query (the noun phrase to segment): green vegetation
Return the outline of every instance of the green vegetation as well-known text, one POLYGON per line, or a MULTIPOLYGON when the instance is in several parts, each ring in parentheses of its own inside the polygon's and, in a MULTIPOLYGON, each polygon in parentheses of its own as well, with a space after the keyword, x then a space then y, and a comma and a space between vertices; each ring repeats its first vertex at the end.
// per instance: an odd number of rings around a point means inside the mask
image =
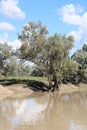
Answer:
POLYGON ((18 53, 21 58, 26 59, 36 64, 43 73, 48 79, 49 85, 49 90, 57 90, 61 81, 64 67, 66 60, 69 56, 69 52, 73 45, 73 41, 74 41, 72 36, 61 35, 57 34, 57 33, 52 36, 48 37, 48 31, 45 26, 44 27, 40 21, 36 24, 34 23, 30 23, 24 26, 21 36, 20 34, 19 37, 20 41, 21 39, 22 45, 19 50, 18 53))
POLYGON ((51 91, 58 90, 61 83, 66 83, 68 82, 76 84, 77 83, 87 83, 87 44, 84 44, 84 45, 81 50, 77 50, 70 58, 70 51, 73 47, 74 39, 72 36, 62 35, 56 33, 52 36, 49 36, 48 33, 46 26, 43 26, 41 22, 39 21, 40 22, 36 23, 31 22, 24 26, 23 25, 23 30, 19 36, 18 34, 18 38, 21 42, 21 47, 15 52, 6 44, 1 44, 0 42, 0 75, 3 76, 7 76, 3 78, 0 79, 2 80, 6 80, 13 81, 18 83, 18 81, 23 82, 27 81, 29 86, 29 81, 38 81, 37 85, 35 85, 35 82, 32 82, 34 86, 41 90, 51 91), (48 85, 44 85, 39 82, 43 82, 47 83, 48 80, 48 85), (27 64, 28 61, 34 63, 32 67, 29 62, 27 64), (40 77, 30 77, 31 75, 36 76, 42 76, 40 77))
POLYGON ((0 81, 13 80, 18 80, 16 81, 21 80, 19 81, 27 80, 31 80, 40 81, 45 83, 49 83, 48 82, 46 77, 41 77, 27 76, 9 76, 7 77, 0 77, 0 81))
POLYGON ((87 83, 87 46, 85 43, 82 48, 83 49, 78 50, 77 52, 73 54, 72 59, 77 62, 78 66, 78 70, 76 74, 73 76, 77 77, 75 78, 75 82, 80 83, 80 82, 83 83, 87 83))
POLYGON ((7 77, 2 77, 0 78, 0 82, 2 85, 9 86, 15 85, 15 86, 19 84, 23 86, 23 88, 27 88, 26 87, 31 89, 35 91, 48 91, 48 83, 47 78, 43 77, 39 77, 29 76, 30 77, 22 76, 18 76, 12 77, 14 76, 11 76, 7 77))
POLYGON ((7 60, 8 59, 12 56, 12 52, 11 47, 7 45, 7 43, 2 44, 1 42, 0 45, 0 73, 1 75, 5 75, 4 63, 5 64, 7 60))

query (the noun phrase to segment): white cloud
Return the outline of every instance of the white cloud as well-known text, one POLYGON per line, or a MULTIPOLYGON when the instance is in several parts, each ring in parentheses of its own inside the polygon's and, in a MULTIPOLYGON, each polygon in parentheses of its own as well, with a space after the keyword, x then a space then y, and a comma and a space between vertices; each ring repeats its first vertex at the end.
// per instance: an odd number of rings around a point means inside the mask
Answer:
POLYGON ((25 17, 25 13, 21 10, 19 6, 18 7, 19 0, 1 0, 0 5, 0 13, 1 13, 8 17, 12 19, 19 20, 26 18, 25 17))
POLYGON ((83 9, 81 9, 80 5, 75 6, 73 4, 67 5, 66 5, 61 8, 60 11, 58 9, 57 12, 60 12, 61 17, 62 21, 71 25, 71 24, 74 25, 80 25, 81 23, 81 16, 79 15, 82 11, 83 13, 83 9))
POLYGON ((75 41, 79 42, 82 37, 82 32, 79 28, 77 31, 74 30, 69 33, 69 35, 73 35, 75 39, 75 41))
POLYGON ((22 43, 18 40, 14 40, 14 41, 11 42, 10 40, 8 43, 8 45, 12 46, 12 49, 15 50, 19 48, 20 48, 21 44, 22 43))
POLYGON ((1 23, 0 24, 0 30, 4 30, 13 31, 15 30, 15 27, 9 23, 7 22, 3 22, 1 23))
POLYGON ((13 50, 19 49, 21 45, 21 42, 18 40, 17 39, 13 41, 9 41, 9 37, 8 33, 3 33, 2 36, 0 32, 0 43, 3 43, 3 45, 6 41, 8 45, 12 47, 13 50))
POLYGON ((68 33, 71 34, 75 37, 75 44, 76 42, 75 47, 77 48, 81 48, 84 43, 87 42, 87 12, 83 12, 85 11, 80 7, 80 5, 73 6, 75 5, 72 4, 67 5, 63 6, 60 10, 57 10, 58 15, 62 16, 61 17, 61 20, 65 23, 69 25, 72 25, 78 28, 76 30, 72 30, 72 31, 68 33))

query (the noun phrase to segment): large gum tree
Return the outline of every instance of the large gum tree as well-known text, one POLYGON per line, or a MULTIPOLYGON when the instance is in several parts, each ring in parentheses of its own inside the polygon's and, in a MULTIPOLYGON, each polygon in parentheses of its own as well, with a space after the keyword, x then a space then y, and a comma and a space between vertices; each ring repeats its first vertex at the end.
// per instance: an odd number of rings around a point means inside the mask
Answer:
POLYGON ((58 90, 59 86, 61 82, 63 73, 64 67, 66 60, 69 56, 69 52, 73 45, 74 40, 72 36, 61 35, 56 33, 52 36, 48 36, 48 31, 45 25, 44 27, 40 21, 37 24, 32 22, 29 23, 23 26, 23 30, 19 36, 18 34, 18 37, 21 41, 22 43, 20 49, 18 51, 19 56, 24 59, 26 59, 34 63, 38 66, 40 70, 42 70, 45 76, 47 77, 49 84, 48 90, 55 91, 53 90, 58 90))

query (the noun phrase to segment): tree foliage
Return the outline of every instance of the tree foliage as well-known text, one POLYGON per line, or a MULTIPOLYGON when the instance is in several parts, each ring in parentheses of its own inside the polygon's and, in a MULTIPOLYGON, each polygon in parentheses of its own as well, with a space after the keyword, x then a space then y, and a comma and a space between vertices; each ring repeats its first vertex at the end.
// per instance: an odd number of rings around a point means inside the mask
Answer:
POLYGON ((87 44, 84 44, 82 48, 83 49, 78 50, 73 54, 72 59, 78 63, 78 69, 77 73, 76 78, 78 82, 79 84, 79 82, 86 83, 87 83, 87 44))
POLYGON ((57 34, 57 33, 52 36, 49 37, 47 36, 48 32, 45 26, 43 26, 41 22, 38 22, 38 24, 33 23, 29 23, 25 26, 24 27, 22 32, 20 36, 19 34, 19 38, 22 42, 22 44, 19 50, 19 55, 23 58, 27 59, 32 62, 36 64, 42 70, 44 74, 48 79, 49 83, 49 89, 53 90, 58 89, 60 83, 62 79, 64 66, 66 61, 67 57, 69 57, 69 52, 70 50, 73 46, 73 42, 74 40, 72 36, 69 36, 57 34))
POLYGON ((9 58, 9 59, 5 61, 4 66, 3 65, 4 72, 3 72, 5 76, 29 76, 31 74, 31 70, 30 66, 26 64, 23 60, 18 59, 14 57, 13 57, 9 58))
POLYGON ((12 50, 10 46, 9 47, 7 43, 2 43, 4 44, 0 43, 0 74, 3 75, 4 73, 4 68, 3 67, 6 60, 12 56, 12 50))
POLYGON ((43 76, 47 77, 49 85, 48 84, 47 89, 45 85, 45 90, 43 87, 43 91, 46 90, 55 91, 53 90, 58 90, 59 87, 61 82, 65 83, 69 82, 74 83, 87 83, 87 44, 84 44, 82 48, 83 49, 78 50, 70 57, 69 53, 73 46, 74 39, 73 36, 68 36, 64 34, 63 35, 61 34, 55 33, 54 35, 50 36, 48 35, 49 33, 46 27, 47 26, 42 25, 41 21, 38 21, 38 23, 30 22, 28 24, 24 25, 21 34, 18 34, 18 38, 21 42, 22 43, 20 48, 15 53, 13 52, 11 47, 6 43, 0 43, 0 75, 9 76, 25 76, 31 75, 31 73, 32 71, 32 75, 37 76, 43 76), (35 68, 31 70, 31 67, 24 61, 29 61, 34 63, 35 64, 35 68))
POLYGON ((31 71, 31 69, 29 65, 26 65, 24 61, 17 58, 15 56, 13 52, 11 47, 6 43, 0 43, 0 75, 7 76, 20 76, 27 75, 25 76, 30 75, 31 71))
POLYGON ((73 80, 73 77, 74 79, 76 74, 77 74, 78 69, 78 65, 76 61, 73 61, 69 56, 66 60, 64 67, 63 74, 63 78, 62 76, 63 80, 62 78, 63 83, 71 82, 71 83, 75 82, 73 80))

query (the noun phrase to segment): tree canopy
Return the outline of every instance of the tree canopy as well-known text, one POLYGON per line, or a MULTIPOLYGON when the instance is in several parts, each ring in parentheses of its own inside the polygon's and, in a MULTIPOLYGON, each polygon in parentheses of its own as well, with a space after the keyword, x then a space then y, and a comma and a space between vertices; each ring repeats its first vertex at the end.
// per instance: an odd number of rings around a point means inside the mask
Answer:
POLYGON ((72 59, 78 63, 78 69, 77 73, 76 78, 79 84, 79 82, 87 83, 87 44, 84 44, 82 48, 83 49, 78 50, 73 54, 72 59))
POLYGON ((14 76, 33 75, 38 76, 36 75, 48 77, 47 78, 49 83, 47 87, 45 86, 44 90, 48 91, 50 90, 51 91, 58 90, 60 85, 62 82, 65 83, 69 82, 74 83, 87 83, 87 44, 84 44, 82 48, 83 49, 77 50, 70 58, 70 50, 71 50, 73 46, 74 40, 73 36, 69 36, 64 34, 60 34, 56 33, 51 36, 50 36, 46 26, 42 25, 41 21, 38 21, 38 23, 30 22, 28 24, 24 25, 21 34, 18 34, 18 38, 21 42, 21 47, 14 53, 11 47, 6 43, 0 43, 0 75, 9 76, 9 75, 14 76), (31 68, 28 64, 24 64, 27 62, 25 61, 33 62, 35 66, 33 70, 33 67, 31 72, 31 68))
POLYGON ((20 36, 19 34, 19 38, 22 42, 22 44, 19 50, 19 56, 28 60, 34 63, 38 66, 39 66, 39 69, 41 69, 46 77, 48 78, 49 84, 49 89, 53 90, 58 89, 60 83, 62 79, 64 67, 66 60, 69 56, 69 52, 70 50, 73 46, 74 38, 71 36, 61 35, 56 33, 52 36, 47 37, 48 32, 45 26, 43 26, 41 22, 36 23, 38 24, 33 23, 29 23, 26 25, 25 25, 21 34, 20 36))
POLYGON ((4 74, 4 70, 3 67, 5 63, 6 60, 11 56, 12 56, 12 51, 10 45, 9 47, 7 43, 2 43, 4 44, 0 43, 0 74, 4 74))

